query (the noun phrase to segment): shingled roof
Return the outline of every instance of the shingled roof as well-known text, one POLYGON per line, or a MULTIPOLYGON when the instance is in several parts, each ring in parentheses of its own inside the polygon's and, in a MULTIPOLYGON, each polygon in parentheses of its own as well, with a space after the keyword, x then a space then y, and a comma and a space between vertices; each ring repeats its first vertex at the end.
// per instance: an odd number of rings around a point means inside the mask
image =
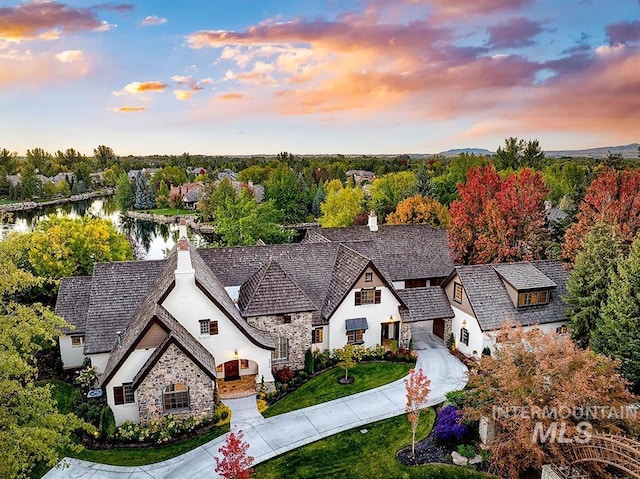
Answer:
POLYGON ((493 267, 503 279, 518 291, 524 291, 533 289, 548 288, 555 288, 557 285, 532 264, 526 263, 518 263, 496 264, 493 267))
POLYGON ((169 263, 167 271, 171 273, 172 280, 175 267, 175 257, 167 260, 100 263, 95 265, 91 283, 90 299, 86 317, 85 354, 91 354, 109 352, 112 348, 116 339, 116 332, 125 330, 135 312, 153 285, 157 283, 161 271, 169 263))
POLYGON ((453 270, 453 264, 450 258, 448 249, 446 231, 437 229, 427 224, 412 224, 408 225, 380 225, 377 231, 370 231, 368 226, 356 226, 341 228, 310 228, 307 232, 305 239, 307 243, 326 241, 341 243, 347 245, 372 260, 383 273, 394 282, 398 280, 446 277, 453 270))
MULTIPOLYGON (((551 289, 550 299, 548 304, 539 305, 517 308, 512 301, 504 283, 494 264, 479 265, 457 266, 449 278, 450 280, 457 272, 482 331, 489 331, 498 329, 508 320, 516 321, 524 326, 556 322, 565 320, 565 305, 561 299, 566 293, 567 273, 560 261, 546 260, 542 261, 534 261, 527 263, 547 279, 540 282, 542 288, 547 288, 552 283, 557 286, 551 289)), ((515 268, 521 271, 520 267, 523 263, 505 263, 498 266, 502 272, 511 268, 515 268)), ((533 286, 532 282, 526 285, 533 286)))
POLYGON ((55 314, 64 317, 67 323, 74 328, 62 328, 61 332, 67 334, 72 332, 77 333, 84 333, 86 330, 86 322, 87 312, 89 305, 92 278, 89 276, 80 276, 76 277, 63 278, 61 281, 55 308, 55 314))
POLYGON ((238 305, 244 317, 292 312, 314 311, 318 309, 308 297, 293 281, 282 268, 275 259, 270 258, 249 280, 242 285, 239 292, 238 305))
POLYGON ((408 309, 401 309, 400 314, 403 321, 407 323, 437 319, 454 318, 454 313, 443 289, 437 285, 431 287, 421 287, 398 290, 398 294, 405 303, 408 309))
POLYGON ((331 275, 331 280, 327 292, 325 301, 322 307, 322 317, 329 318, 344 299, 355 283, 362 275, 369 264, 370 260, 347 246, 339 245, 338 251, 331 275))

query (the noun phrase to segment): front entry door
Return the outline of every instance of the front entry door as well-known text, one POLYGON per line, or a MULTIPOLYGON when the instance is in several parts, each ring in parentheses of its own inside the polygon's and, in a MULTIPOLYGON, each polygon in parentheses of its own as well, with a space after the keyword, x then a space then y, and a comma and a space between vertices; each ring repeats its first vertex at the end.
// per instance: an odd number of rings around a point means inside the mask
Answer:
POLYGON ((239 360, 234 360, 226 362, 224 365, 225 378, 225 382, 226 381, 239 379, 239 360))
POLYGON ((400 322, 393 322, 389 323, 382 323, 381 334, 381 344, 385 344, 386 342, 399 339, 400 322))

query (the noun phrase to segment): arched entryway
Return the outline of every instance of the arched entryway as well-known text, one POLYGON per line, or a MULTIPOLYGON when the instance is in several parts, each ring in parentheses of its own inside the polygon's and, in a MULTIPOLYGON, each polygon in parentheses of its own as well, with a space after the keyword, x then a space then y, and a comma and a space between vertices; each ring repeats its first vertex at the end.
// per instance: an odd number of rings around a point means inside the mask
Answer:
POLYGON ((256 380, 258 373, 258 364, 254 361, 240 358, 238 359, 233 359, 217 366, 217 380, 218 394, 221 399, 238 398, 247 396, 256 393, 256 380))

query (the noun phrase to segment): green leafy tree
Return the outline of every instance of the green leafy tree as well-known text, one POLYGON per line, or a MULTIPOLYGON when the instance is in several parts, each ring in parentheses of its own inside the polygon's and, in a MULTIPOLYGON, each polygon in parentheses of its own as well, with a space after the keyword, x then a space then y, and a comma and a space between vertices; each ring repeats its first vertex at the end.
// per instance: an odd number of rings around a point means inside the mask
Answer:
POLYGON ((271 200, 258 204, 256 200, 247 190, 243 190, 237 200, 230 198, 226 200, 225 205, 217 208, 215 214, 215 232, 220 238, 221 243, 226 246, 245 245, 254 245, 261 240, 266 244, 290 242, 292 235, 292 231, 283 229, 281 225, 282 217, 282 212, 276 208, 271 200))
POLYGON ((238 173, 237 178, 238 181, 246 183, 251 181, 255 184, 265 184, 267 180, 270 176, 272 171, 272 166, 266 165, 252 165, 244 169, 238 173))
POLYGON ((615 268, 622 255, 622 246, 614 227, 602 222, 597 222, 585 239, 583 248, 576 258, 576 262, 567 282, 567 294, 564 300, 570 305, 567 315, 570 322, 570 330, 572 338, 583 348, 589 346, 591 336, 600 315, 600 311, 607 298, 608 287, 615 273, 615 268))
POLYGON ((167 185, 164 181, 161 181, 156 198, 156 204, 158 208, 167 208, 169 205, 169 189, 167 185))
POLYGON ((132 208, 134 203, 134 186, 132 181, 131 181, 126 173, 122 173, 118 178, 116 183, 115 196, 115 200, 118 206, 122 211, 126 211, 132 208))
POLYGON ((35 148, 31 150, 27 150, 26 155, 27 161, 31 162, 38 171, 42 174, 46 176, 51 176, 58 172, 52 155, 48 152, 41 148, 35 148))
POLYGON ((358 187, 343 187, 341 182, 336 179, 331 181, 327 184, 326 191, 326 199, 320 206, 322 216, 318 219, 322 227, 343 227, 352 225, 356 217, 363 209, 363 191, 358 187))
POLYGON ((103 171, 102 176, 102 180, 105 186, 109 186, 111 187, 116 186, 117 182, 119 176, 122 172, 121 168, 117 165, 111 165, 103 171))
POLYGON ((409 171, 402 171, 404 172, 391 173, 375 179, 371 185, 369 192, 371 196, 371 206, 377 213, 379 217, 384 218, 395 209, 399 202, 417 193, 418 189, 418 181, 415 174, 409 171))
POLYGON ((283 222, 287 224, 294 224, 304 221, 307 211, 307 196, 300 183, 297 175, 291 168, 283 165, 273 170, 266 184, 266 198, 274 201, 275 207, 283 212, 283 222))
MULTIPOLYGON (((83 191, 79 191, 77 192, 81 193, 93 187, 93 181, 91 177, 92 169, 91 165, 85 161, 77 161, 73 169, 74 177, 74 184, 82 182, 84 186, 83 191)), ((77 187, 77 191, 78 190, 82 189, 79 187, 77 187)))
POLYGON ((95 158, 97 162, 100 169, 103 170, 110 166, 114 165, 118 162, 118 158, 113 149, 104 145, 100 145, 93 150, 95 158))
POLYGON ((18 166, 17 153, 15 152, 11 152, 5 148, 0 149, 0 167, 4 167, 8 175, 12 174, 17 173, 18 166))
POLYGON ((164 182, 168 186, 179 186, 188 181, 186 173, 184 169, 177 166, 168 166, 161 169, 155 173, 153 177, 151 182, 156 189, 160 187, 160 183, 164 182))
POLYGON ((44 348, 54 346, 64 321, 40 304, 24 305, 9 301, 9 297, 25 288, 37 286, 38 280, 24 271, 20 270, 6 254, 6 248, 0 248, 0 332, 0 445, 0 478, 27 477, 37 462, 53 466, 59 461, 61 452, 66 448, 77 452, 80 448, 72 438, 73 430, 89 427, 72 414, 59 414, 49 386, 39 386, 35 383, 37 372, 36 354, 44 348))
POLYGON ((57 189, 57 193, 63 197, 67 197, 71 195, 71 188, 69 184, 66 180, 62 179, 58 184, 56 188, 57 189))
POLYGON ((79 275, 91 275, 95 262, 116 261, 132 259, 132 248, 125 236, 118 232, 110 221, 104 219, 84 217, 80 219, 51 216, 38 223, 34 231, 30 233, 12 235, 8 241, 14 241, 14 248, 20 255, 15 262, 22 265, 39 277, 57 279, 63 277, 79 275))
POLYGON ((210 178, 204 183, 204 194, 197 205, 197 209, 201 213, 203 221, 214 221, 216 217, 216 213, 217 209, 226 207, 227 201, 237 201, 238 195, 231 183, 227 178, 219 181, 215 181, 210 178))
POLYGON ((596 327, 591 336, 591 346, 596 351, 621 361, 621 372, 632 384, 636 392, 640 392, 640 239, 637 238, 633 243, 628 257, 619 263, 616 274, 612 275, 606 302, 601 310, 601 315, 596 327))
POLYGON ((344 381, 347 382, 349 377, 348 374, 349 370, 355 367, 360 356, 358 349, 354 345, 347 343, 343 348, 335 349, 333 350, 333 354, 339 361, 336 365, 341 368, 345 371, 344 381))
POLYGON ((10 190, 10 186, 11 186, 8 178, 7 171, 3 166, 0 166, 0 196, 9 196, 10 190))
POLYGON ((42 185, 39 179, 36 174, 36 171, 34 166, 31 162, 27 162, 24 167, 20 182, 21 190, 21 196, 24 198, 32 198, 36 197, 40 195, 42 190, 42 185))
POLYGON ((507 169, 511 169, 516 170, 526 166, 531 167, 538 166, 540 162, 544 159, 544 153, 539 144, 538 140, 530 140, 526 141, 515 137, 510 137, 505 140, 504 148, 498 147, 495 156, 495 162, 496 168, 500 170, 507 169))
POLYGON ((450 217, 448 208, 436 200, 419 194, 410 197, 398 203, 395 211, 387 216, 386 221, 390 224, 403 224, 426 223, 431 225, 435 228, 448 228, 450 225, 450 217))

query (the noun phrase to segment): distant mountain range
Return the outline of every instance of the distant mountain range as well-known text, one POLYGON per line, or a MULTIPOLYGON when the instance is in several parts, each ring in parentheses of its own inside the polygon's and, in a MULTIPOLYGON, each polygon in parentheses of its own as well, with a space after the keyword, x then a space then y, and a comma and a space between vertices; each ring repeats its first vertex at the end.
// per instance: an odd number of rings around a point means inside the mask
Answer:
MULTIPOLYGON (((628 145, 600 147, 580 150, 553 150, 545 151, 545 155, 551 157, 575 157, 598 158, 605 158, 610 154, 621 154, 623 158, 638 158, 640 155, 638 150, 640 143, 633 143, 628 145)), ((480 148, 459 148, 457 149, 452 149, 439 153, 439 155, 450 156, 456 156, 462 153, 491 156, 496 153, 489 150, 480 148)))

